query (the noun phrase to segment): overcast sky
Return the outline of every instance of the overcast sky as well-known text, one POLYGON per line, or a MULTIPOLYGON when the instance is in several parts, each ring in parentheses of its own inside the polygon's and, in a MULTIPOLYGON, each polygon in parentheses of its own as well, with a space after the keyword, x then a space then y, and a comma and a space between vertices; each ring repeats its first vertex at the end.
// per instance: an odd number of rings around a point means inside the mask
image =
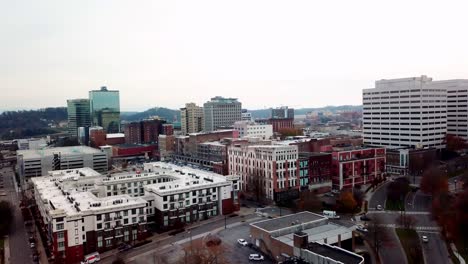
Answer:
POLYGON ((239 98, 245 108, 251 109, 285 105, 296 107, 315 107, 328 105, 361 104, 361 89, 373 87, 376 79, 429 75, 435 79, 468 78, 468 1, 416 1, 410 0, 370 1, 279 1, 269 0, 159 1, 77 0, 73 1, 1 0, 0 5, 0 109, 17 108, 38 108, 48 106, 65 106, 67 98, 87 98, 89 90, 105 85, 110 89, 120 90, 122 110, 142 110, 156 106, 179 108, 186 102, 202 103, 217 95, 239 98))

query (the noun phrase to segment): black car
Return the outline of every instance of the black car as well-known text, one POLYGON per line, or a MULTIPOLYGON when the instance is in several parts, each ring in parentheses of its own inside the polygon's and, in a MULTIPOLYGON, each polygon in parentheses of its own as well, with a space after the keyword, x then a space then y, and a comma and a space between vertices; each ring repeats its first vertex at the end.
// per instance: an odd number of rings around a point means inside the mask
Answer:
POLYGON ((131 245, 127 244, 120 244, 118 248, 119 252, 124 252, 129 250, 133 247, 131 245))
POLYGON ((371 221, 371 217, 370 219, 367 215, 364 215, 360 217, 360 220, 365 221, 371 221))

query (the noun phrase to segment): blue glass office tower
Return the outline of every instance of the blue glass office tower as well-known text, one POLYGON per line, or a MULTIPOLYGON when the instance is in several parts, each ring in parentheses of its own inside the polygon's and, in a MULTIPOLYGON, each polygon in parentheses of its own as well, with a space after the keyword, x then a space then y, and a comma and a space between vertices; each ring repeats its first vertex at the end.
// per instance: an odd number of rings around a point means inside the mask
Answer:
POLYGON ((104 128, 107 133, 116 133, 120 131, 120 108, 119 91, 115 90, 108 90, 107 87, 101 87, 101 90, 93 90, 89 92, 90 106, 92 124, 95 126, 100 126, 104 128))

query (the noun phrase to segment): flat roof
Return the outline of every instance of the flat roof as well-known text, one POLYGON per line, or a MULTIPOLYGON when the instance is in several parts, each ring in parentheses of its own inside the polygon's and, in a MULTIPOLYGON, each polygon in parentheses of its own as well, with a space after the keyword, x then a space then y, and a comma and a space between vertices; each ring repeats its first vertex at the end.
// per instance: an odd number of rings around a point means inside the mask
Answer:
POLYGON ((306 249, 310 251, 319 255, 324 256, 339 262, 347 264, 359 264, 364 262, 364 261, 363 257, 337 247, 324 244, 316 243, 309 243, 306 249))
POLYGON ((110 133, 112 134, 107 134, 106 137, 109 138, 118 138, 125 137, 125 134, 123 133, 110 133))
MULTIPOLYGON (((314 227, 306 229, 300 231, 308 236, 308 241, 313 242, 321 242, 325 243, 325 239, 328 244, 333 244, 338 242, 338 235, 341 235, 342 242, 343 241, 351 238, 353 229, 343 226, 329 222, 328 223, 314 227)), ((277 240, 288 245, 293 246, 294 242, 294 233, 289 233, 275 238, 278 239, 277 240)))
POLYGON ((293 226, 292 223, 296 223, 298 222, 303 224, 306 223, 327 219, 325 216, 320 215, 305 211, 307 212, 302 212, 295 214, 293 214, 276 218, 253 223, 251 225, 264 230, 270 232, 293 226))
POLYGON ((23 158, 26 159, 40 158, 46 156, 50 156, 56 153, 60 153, 62 155, 66 155, 89 154, 95 154, 102 153, 100 149, 97 149, 86 146, 71 146, 69 147, 44 148, 43 149, 33 150, 18 150, 17 153, 19 155, 23 155, 23 158))

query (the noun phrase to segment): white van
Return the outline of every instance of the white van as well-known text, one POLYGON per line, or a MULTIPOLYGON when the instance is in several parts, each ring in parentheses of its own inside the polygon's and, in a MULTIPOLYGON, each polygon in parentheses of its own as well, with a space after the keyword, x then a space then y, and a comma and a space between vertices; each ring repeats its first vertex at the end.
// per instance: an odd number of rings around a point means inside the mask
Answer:
POLYGON ((92 264, 97 262, 100 261, 100 256, 98 252, 94 252, 94 253, 89 254, 84 257, 84 262, 81 262, 87 264, 92 264))
POLYGON ((340 219, 340 216, 337 215, 335 211, 324 210, 323 213, 324 216, 330 219, 340 219))

